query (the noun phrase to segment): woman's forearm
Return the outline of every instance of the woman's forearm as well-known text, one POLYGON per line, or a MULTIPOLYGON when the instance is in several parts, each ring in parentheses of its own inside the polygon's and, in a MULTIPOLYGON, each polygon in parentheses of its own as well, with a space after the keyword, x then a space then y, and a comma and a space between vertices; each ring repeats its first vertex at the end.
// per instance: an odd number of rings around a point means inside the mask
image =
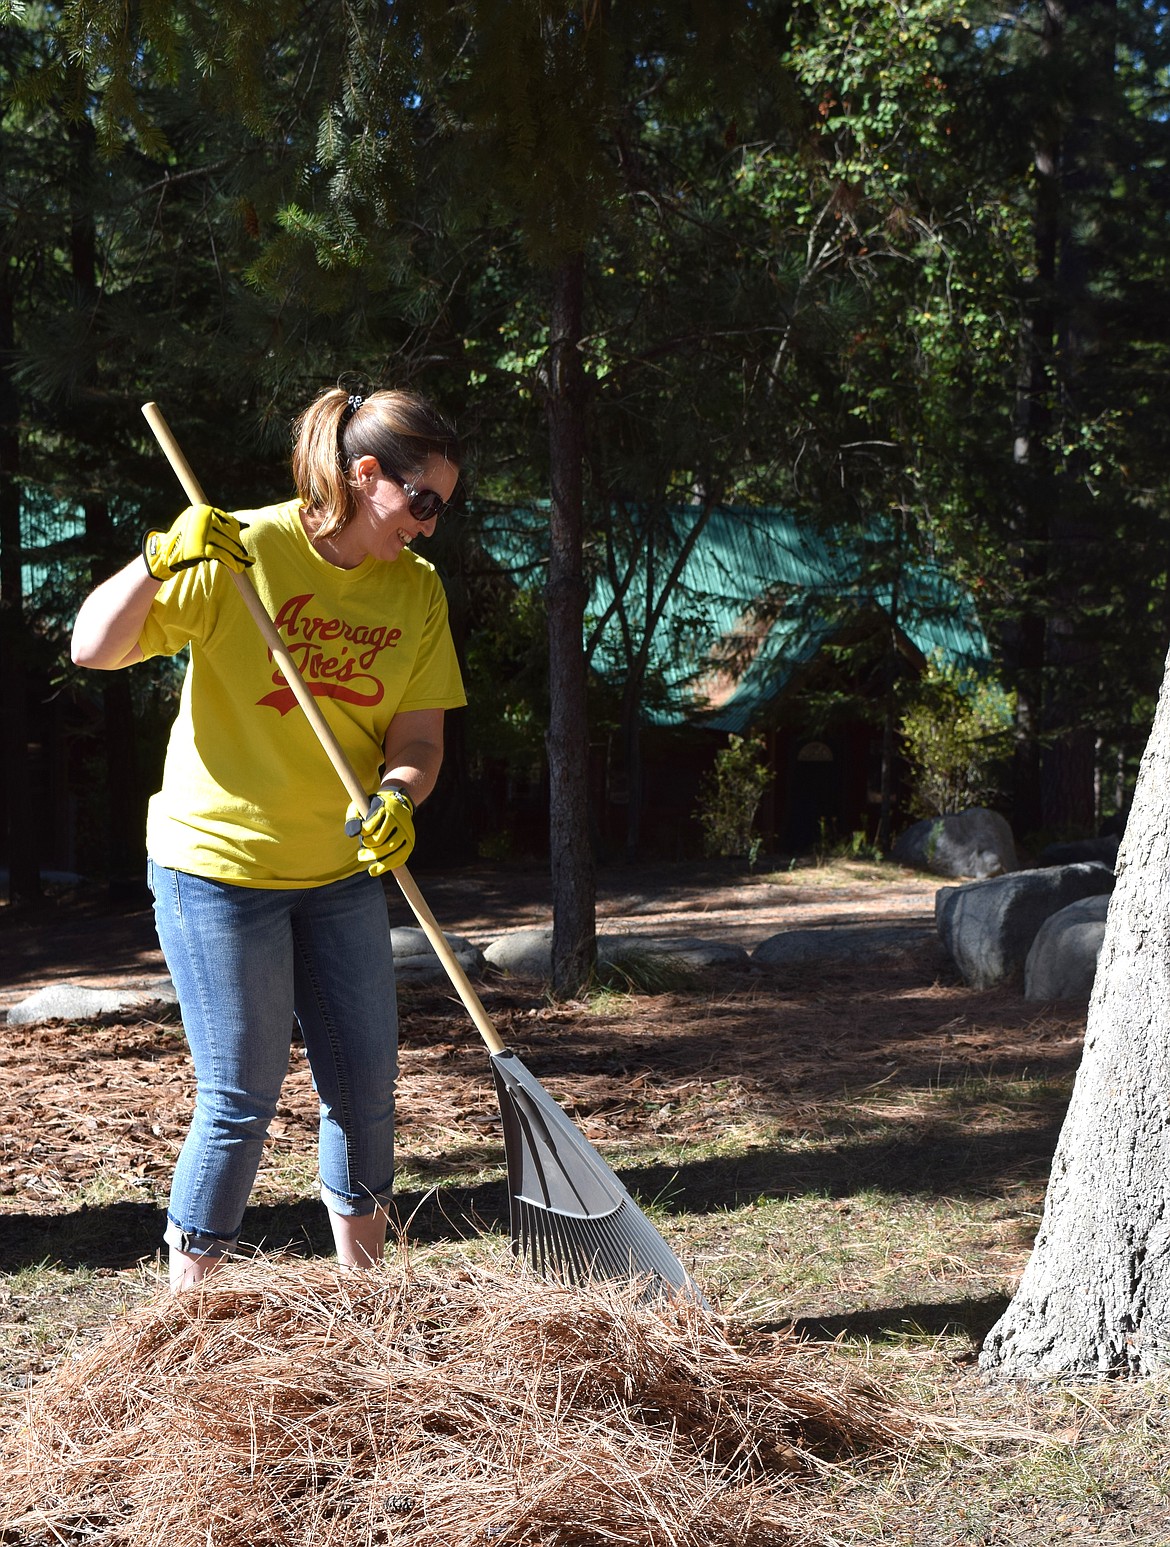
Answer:
POLYGON ((435 784, 443 758, 443 729, 444 711, 440 710, 405 711, 394 718, 384 744, 385 761, 382 782, 395 784, 405 789, 416 807, 429 795, 435 784))
POLYGON ((150 576, 140 559, 136 559, 95 589, 84 601, 76 619, 71 639, 71 656, 75 664, 91 668, 111 670, 132 664, 143 658, 138 640, 160 582, 150 576))

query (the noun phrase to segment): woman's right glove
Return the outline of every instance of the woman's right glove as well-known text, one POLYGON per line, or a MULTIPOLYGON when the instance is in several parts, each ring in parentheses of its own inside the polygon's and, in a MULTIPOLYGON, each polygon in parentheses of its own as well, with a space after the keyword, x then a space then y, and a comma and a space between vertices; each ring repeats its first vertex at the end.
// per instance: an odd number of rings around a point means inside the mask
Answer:
POLYGON ((167 532, 148 531, 143 538, 142 551, 147 570, 154 579, 168 581, 179 571, 202 562, 218 561, 238 574, 253 563, 242 542, 241 533, 245 526, 230 514, 206 505, 194 505, 184 510, 167 532))
POLYGON ((373 796, 368 814, 363 816, 355 802, 351 802, 347 810, 346 833, 350 838, 362 837, 362 845, 358 848, 357 859, 367 867, 371 876, 378 876, 405 863, 415 844, 412 803, 404 791, 394 786, 387 786, 373 796))

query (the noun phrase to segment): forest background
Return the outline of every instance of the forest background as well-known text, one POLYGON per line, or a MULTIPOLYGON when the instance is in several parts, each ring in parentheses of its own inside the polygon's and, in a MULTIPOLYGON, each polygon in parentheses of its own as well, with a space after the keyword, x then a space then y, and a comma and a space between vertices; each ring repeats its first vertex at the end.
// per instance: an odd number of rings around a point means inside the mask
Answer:
MULTIPOLYGON (((239 509, 286 493, 290 418, 326 383, 416 385, 452 412, 470 449, 461 510, 428 551, 446 578, 471 705, 452 727, 451 766, 547 758, 558 984, 579 981, 592 949, 593 885, 585 777, 589 738, 613 730, 630 752, 655 685, 646 644, 682 562, 718 504, 781 506, 818 528, 863 533, 876 567, 929 556, 973 594, 1017 722, 1004 804, 1019 835, 1085 833, 1123 806, 1152 718, 1170 626, 1170 432, 1162 387, 1167 349, 1167 7, 1147 0, 1052 0, 1001 7, 970 0, 535 4, 528 0, 310 5, 289 0, 45 5, 0 3, 0 705, 5 729, 1 794, 12 899, 35 898, 53 810, 36 752, 52 715, 87 715, 92 747, 80 824, 94 869, 116 876, 140 870, 144 800, 155 783, 177 678, 168 664, 93 679, 68 668, 67 631, 81 595, 132 555, 144 527, 169 522, 182 500, 138 412, 147 398, 161 402, 211 498, 239 509), (505 587, 475 541, 485 518, 544 501, 551 540, 543 589, 505 587), (604 694, 588 678, 587 582, 597 568, 613 578, 627 661, 604 694)), ((892 652, 879 717, 913 693, 892 652)))

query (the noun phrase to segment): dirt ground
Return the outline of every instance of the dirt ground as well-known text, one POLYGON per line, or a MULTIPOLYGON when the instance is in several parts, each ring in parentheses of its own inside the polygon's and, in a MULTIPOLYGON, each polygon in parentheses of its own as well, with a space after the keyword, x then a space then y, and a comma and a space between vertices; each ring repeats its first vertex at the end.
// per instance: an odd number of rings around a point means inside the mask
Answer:
MULTIPOLYGON (((617 997, 601 1016, 585 1005, 551 1005, 539 984, 488 978, 481 996, 502 1034, 604 1153, 647 1140, 677 1146, 678 1164, 624 1173, 641 1197, 669 1191, 687 1211, 730 1208, 762 1191, 846 1195, 867 1181, 856 1169, 872 1162, 874 1185, 903 1179, 911 1191, 1004 1187, 1046 1167, 1056 1133, 1043 1123, 986 1132, 977 1143, 937 1122, 906 1122, 904 1141, 875 1140, 872 1157, 764 1143, 723 1163, 710 1152, 730 1131, 775 1121, 796 1134, 828 1102, 878 1089, 886 1100, 896 1093, 1026 1071, 1031 1079, 1068 1077, 1079 1055, 1084 1016, 1074 1007, 1036 1007, 1014 990, 973 991, 959 983, 932 934, 935 881, 906 873, 876 883, 860 871, 755 877, 727 867, 674 867, 601 876, 598 912, 600 930, 734 941, 749 949, 785 928, 827 923, 921 923, 921 943, 883 961, 784 971, 750 965, 707 975, 700 990, 617 997)), ((63 1254, 91 1268, 126 1267, 158 1247, 159 1198, 186 1128, 193 1094, 189 1058, 174 1016, 156 1022, 18 1025, 0 1029, 0 1270, 63 1254), (103 1201, 103 1179, 117 1178, 115 1201, 103 1201), (141 1204, 126 1201, 127 1186, 140 1190, 141 1204)), ((402 990, 402 1055, 397 1129, 415 1181, 397 1200, 414 1236, 435 1239, 458 1228, 427 1186, 489 1164, 500 1155, 497 1107, 481 1043, 450 989, 402 990)), ((0 1008, 54 980, 105 986, 164 970, 144 905, 111 914, 100 898, 64 898, 35 918, 0 917, 0 1008)), ((443 927, 483 945, 509 930, 548 922, 547 876, 539 872, 484 871, 419 881, 443 927)), ((297 1045, 271 1140, 269 1170, 313 1151, 316 1115, 308 1068, 297 1045)), ((250 1238, 266 1244, 307 1235, 315 1245, 318 1213, 261 1201, 250 1213, 250 1238)), ((460 1219, 495 1226, 506 1214, 505 1190, 495 1181, 463 1190, 456 1205, 460 1219)), ((409 922, 402 900, 392 898, 394 922, 409 922)))
MULTIPOLYGON (((838 871, 813 868, 779 876, 746 873, 742 865, 729 863, 605 869, 598 875, 598 928, 621 933, 686 936, 731 941, 749 949, 783 928, 889 919, 930 921, 939 882, 907 871, 875 888, 860 866, 852 879, 838 871)), ((17 913, 0 905, 0 1011, 48 983, 66 981, 97 987, 166 972, 155 934, 148 894, 117 905, 99 886, 60 890, 39 907, 17 913)), ((482 946, 504 934, 551 923, 551 887, 547 867, 466 868, 438 878, 420 871, 415 877, 437 919, 448 933, 462 934, 482 946)), ((410 910, 393 884, 386 884, 392 924, 414 925, 410 910)))
MULTIPOLYGON (((1043 1430, 1063 1446, 909 1467, 872 1486, 848 1479, 824 1506, 825 1540, 937 1547, 1162 1546, 1168 1474, 1161 1458, 1170 1394, 1122 1385, 1084 1397, 984 1387, 973 1364, 979 1340, 1002 1311, 1032 1246, 1055 1142, 1083 1041, 1084 1008, 1026 1002, 1017 985, 977 992, 960 983, 933 933, 934 879, 850 862, 769 875, 721 865, 609 871, 599 876, 599 931, 758 944, 785 929, 826 924, 919 926, 905 950, 812 968, 724 967, 657 993, 596 993, 579 1003, 553 1004, 541 984, 487 976, 480 993, 503 1037, 610 1161, 707 1290, 727 1309, 735 1286, 763 1285, 743 1310, 755 1336, 791 1325, 803 1336, 844 1340, 880 1383, 890 1374, 939 1410, 1043 1430)), ((24 1394, 131 1305, 157 1293, 166 1185, 190 1115, 194 1083, 179 1020, 173 1012, 93 1023, 0 1024, 0 1431, 18 1419, 24 1394)), ((451 989, 402 988, 396 1208, 405 1238, 421 1248, 498 1251, 508 1214, 498 1107, 484 1048, 451 989)), ((75 892, 22 916, 0 907, 0 1013, 41 986, 65 980, 102 987, 163 972, 145 899, 112 911, 107 897, 75 892)), ((288 1079, 244 1227, 244 1241, 266 1251, 329 1256, 328 1226, 314 1190, 316 1103, 300 1046, 293 1046, 288 1079)), ((487 869, 416 878, 442 926, 483 946, 508 931, 550 923, 549 882, 543 870, 487 869)), ((392 922, 413 922, 391 887, 392 922)))

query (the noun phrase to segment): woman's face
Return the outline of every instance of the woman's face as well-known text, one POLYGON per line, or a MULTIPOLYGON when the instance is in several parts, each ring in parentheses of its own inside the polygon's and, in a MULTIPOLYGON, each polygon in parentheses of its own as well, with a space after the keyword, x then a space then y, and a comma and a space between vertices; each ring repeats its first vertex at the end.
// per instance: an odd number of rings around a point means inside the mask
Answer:
POLYGON ((458 481, 459 468, 436 454, 430 454, 419 474, 404 487, 400 481, 385 474, 373 456, 359 458, 354 468, 358 481, 360 513, 346 529, 357 528, 352 537, 360 540, 366 554, 390 563, 419 535, 430 537, 434 531, 439 515, 426 513, 428 493, 438 496, 445 504, 452 498, 458 481))

